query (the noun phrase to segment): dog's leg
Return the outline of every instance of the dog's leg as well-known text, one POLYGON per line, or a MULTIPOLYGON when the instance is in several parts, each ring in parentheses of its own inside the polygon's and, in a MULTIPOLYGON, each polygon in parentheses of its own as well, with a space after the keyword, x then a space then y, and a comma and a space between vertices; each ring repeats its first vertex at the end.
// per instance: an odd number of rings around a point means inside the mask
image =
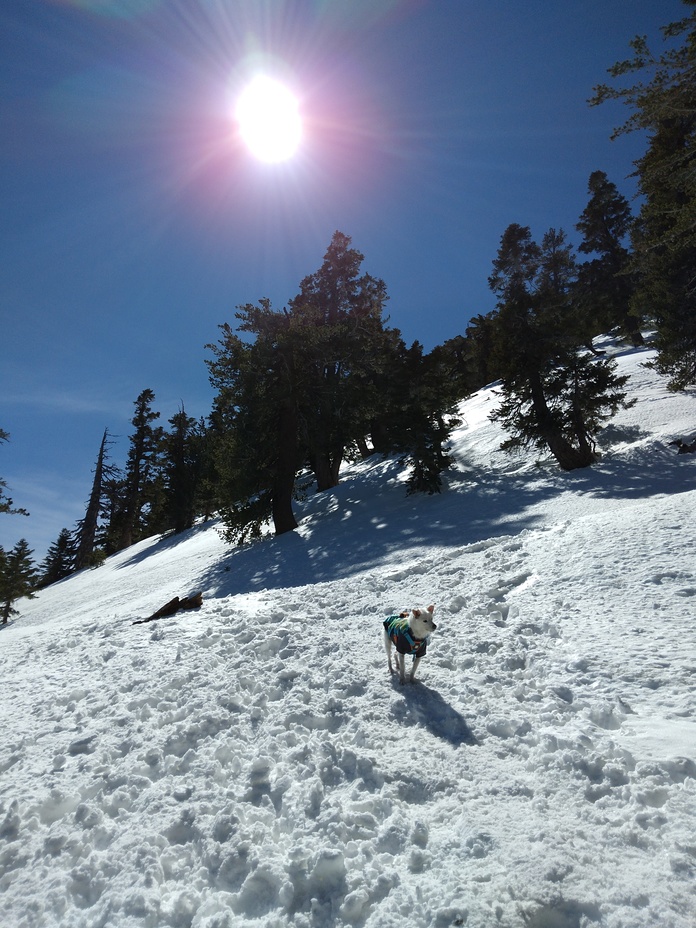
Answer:
POLYGON ((387 654, 388 660, 388 665, 390 674, 394 673, 395 669, 392 665, 392 648, 393 644, 391 639, 385 628, 384 633, 384 644, 385 650, 387 654))
POLYGON ((416 671, 422 657, 418 656, 414 660, 409 679, 412 684, 414 681, 416 671))
POLYGON ((397 659, 399 668, 399 672, 400 682, 403 685, 405 682, 405 655, 402 653, 397 653, 397 659))

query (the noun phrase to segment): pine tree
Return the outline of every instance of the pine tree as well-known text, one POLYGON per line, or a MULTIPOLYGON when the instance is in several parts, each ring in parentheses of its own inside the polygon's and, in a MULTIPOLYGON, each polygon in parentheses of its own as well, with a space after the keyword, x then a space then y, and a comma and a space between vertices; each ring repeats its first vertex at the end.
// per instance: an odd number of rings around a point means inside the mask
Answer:
POLYGON ((572 296, 576 278, 575 259, 562 231, 550 230, 544 237, 541 249, 532 240, 529 228, 513 224, 504 233, 489 284, 498 297, 498 309, 490 318, 494 363, 501 379, 502 402, 490 418, 499 421, 512 436, 501 445, 505 451, 530 446, 548 449, 564 471, 589 466, 596 458, 595 437, 601 423, 625 403, 624 386, 627 378, 615 376, 615 362, 597 359, 580 349, 581 338, 573 311, 572 296))
POLYGON ((635 162, 640 192, 644 198, 633 237, 638 284, 632 301, 633 312, 653 316, 657 328, 655 369, 669 377, 668 386, 676 391, 696 382, 696 175, 696 0, 682 0, 693 11, 681 20, 663 27, 663 37, 671 45, 659 56, 652 52, 645 36, 638 36, 630 43, 634 57, 611 66, 609 73, 614 79, 636 74, 640 79, 631 86, 617 88, 604 84, 596 87, 591 103, 596 105, 608 100, 622 100, 632 111, 631 116, 613 135, 639 130, 647 133, 647 151, 635 162))
POLYGON ((366 434, 371 417, 382 403, 375 385, 400 340, 399 332, 384 327, 383 312, 388 298, 384 281, 360 272, 364 256, 351 246, 351 237, 335 232, 320 268, 301 282, 299 294, 290 302, 290 332, 294 337, 295 366, 302 371, 302 387, 297 396, 310 466, 316 477, 318 490, 322 491, 338 485, 340 465, 351 442, 366 434))
POLYGON ((228 325, 221 326, 223 336, 218 345, 209 345, 215 358, 208 362, 212 385, 218 390, 211 421, 220 491, 219 507, 230 537, 239 540, 259 534, 266 520, 272 519, 277 535, 297 527, 292 505, 299 471, 307 465, 315 475, 319 492, 337 485, 341 461, 359 445, 367 454, 366 436, 371 433, 376 451, 394 452, 392 417, 406 423, 399 448, 414 469, 412 486, 432 490, 439 487, 439 474, 449 461, 444 448, 450 427, 446 412, 450 389, 438 373, 443 366, 422 358, 422 348, 410 371, 418 373, 410 382, 405 375, 409 363, 399 331, 386 327, 382 314, 387 297, 384 282, 359 271, 364 257, 350 246, 350 237, 336 232, 319 271, 301 281, 300 292, 283 312, 274 311, 267 300, 237 308, 238 334, 228 325), (413 397, 408 416, 401 413, 407 396, 413 397), (405 383, 405 392, 395 385, 405 383))
POLYGON ((219 511, 227 528, 226 538, 241 542, 250 537, 258 537, 266 521, 272 519, 276 534, 282 534, 297 527, 292 505, 296 475, 306 459, 305 450, 301 444, 293 344, 289 336, 290 314, 273 311, 268 300, 262 300, 259 306, 248 304, 238 309, 239 329, 254 336, 254 341, 243 340, 228 324, 221 325, 222 337, 218 344, 208 346, 215 356, 208 364, 211 383, 218 391, 211 417, 215 434, 216 469, 218 474, 219 511))
POLYGON ((426 355, 420 343, 415 342, 408 350, 403 345, 399 354, 392 357, 384 381, 380 386, 381 412, 371 424, 371 433, 375 449, 386 455, 396 454, 401 456, 401 462, 410 469, 406 488, 409 494, 420 492, 431 493, 440 492, 442 485, 442 473, 453 463, 446 447, 452 430, 458 423, 455 406, 464 395, 461 381, 453 370, 456 363, 450 351, 438 347, 426 355))
POLYGON ((172 429, 162 439, 162 462, 161 466, 164 482, 163 531, 172 530, 177 534, 193 526, 196 515, 197 489, 202 463, 200 456, 199 427, 195 419, 188 416, 183 407, 168 421, 172 429))
POLYGON ((216 510, 217 504, 217 497, 216 488, 219 482, 219 477, 216 465, 216 454, 215 450, 217 435, 211 417, 207 421, 201 417, 198 421, 192 441, 195 449, 193 453, 196 461, 198 474, 196 486, 195 503, 196 514, 206 522, 212 518, 216 510))
MULTIPOLYGON (((6 481, 0 477, 0 513, 11 514, 20 514, 26 516, 30 514, 23 508, 14 508, 13 499, 6 495, 7 485, 6 481)), ((0 428, 0 442, 9 441, 10 434, 0 428)))
POLYGON ((48 548, 45 558, 40 567, 40 578, 39 585, 43 588, 68 577, 74 570, 75 548, 72 533, 65 527, 60 533, 57 540, 48 548))
POLYGON ((578 251, 596 257, 580 266, 578 287, 575 297, 586 323, 588 340, 618 327, 636 348, 644 342, 640 329, 640 320, 630 308, 635 287, 635 273, 631 270, 632 256, 625 244, 634 226, 634 222, 629 204, 602 170, 591 173, 588 184, 590 199, 575 228, 584 235, 578 251))
POLYGON ((7 624, 10 616, 18 612, 13 607, 14 602, 23 597, 33 598, 33 591, 36 587, 37 581, 37 575, 35 566, 31 557, 33 553, 25 539, 21 539, 10 552, 3 552, 0 556, 0 623, 7 624))
POLYGON ((117 546, 120 550, 142 539, 147 523, 147 517, 150 509, 156 507, 156 491, 158 487, 156 476, 160 446, 163 431, 160 427, 153 428, 152 423, 161 415, 151 408, 156 394, 150 389, 144 389, 135 400, 135 412, 132 422, 134 431, 130 439, 130 446, 125 468, 123 506, 118 515, 119 536, 117 546))
POLYGON ((75 534, 74 545, 75 550, 74 567, 76 571, 95 565, 103 556, 103 551, 100 555, 96 550, 97 533, 102 500, 104 482, 112 473, 113 469, 107 462, 107 450, 109 442, 108 429, 105 429, 100 446, 95 467, 92 487, 84 518, 78 522, 75 534))

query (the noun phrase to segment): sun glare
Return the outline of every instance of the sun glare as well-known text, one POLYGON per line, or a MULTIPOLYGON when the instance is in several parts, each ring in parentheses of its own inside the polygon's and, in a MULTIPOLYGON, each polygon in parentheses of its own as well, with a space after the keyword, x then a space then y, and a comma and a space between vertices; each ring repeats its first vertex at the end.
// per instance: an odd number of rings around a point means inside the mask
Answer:
POLYGON ((261 161, 271 163, 285 161, 294 155, 300 143, 302 131, 298 102, 288 88, 274 79, 259 75, 245 87, 238 100, 235 114, 241 135, 252 154, 261 161))

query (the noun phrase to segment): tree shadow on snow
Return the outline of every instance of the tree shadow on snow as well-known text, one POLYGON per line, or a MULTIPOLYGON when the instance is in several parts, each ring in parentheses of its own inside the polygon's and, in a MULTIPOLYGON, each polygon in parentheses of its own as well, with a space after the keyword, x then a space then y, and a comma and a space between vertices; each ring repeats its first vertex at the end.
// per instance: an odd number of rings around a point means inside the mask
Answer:
POLYGON ((401 685, 395 675, 393 682, 395 690, 404 697, 402 702, 395 703, 391 709, 397 723, 410 727, 421 726, 425 728, 433 735, 456 747, 463 745, 477 745, 478 742, 465 718, 448 703, 444 699, 437 691, 421 683, 401 685))
MULTIPOLYGON (((636 447, 613 458, 610 450, 595 466, 564 474, 553 461, 531 471, 511 457, 496 460, 496 470, 467 466, 465 461, 446 478, 442 494, 406 496, 402 470, 396 462, 375 460, 367 472, 347 475, 339 486, 321 493, 312 493, 296 507, 299 530, 231 549, 200 578, 199 585, 219 597, 263 590, 296 587, 343 579, 393 561, 396 551, 405 570, 410 569, 409 556, 418 559, 434 547, 460 547, 504 536, 512 536, 543 525, 543 503, 568 491, 607 500, 670 495, 696 488, 696 455, 677 455, 676 451, 660 443, 636 447)), ((622 439, 635 442, 636 435, 624 434, 622 439)))
POLYGON ((405 565, 412 550, 415 558, 431 547, 458 547, 505 535, 514 535, 539 524, 539 515, 526 511, 543 498, 555 495, 558 490, 553 486, 530 485, 528 480, 508 475, 503 479, 470 470, 460 481, 432 496, 406 496, 404 484, 386 474, 382 476, 380 488, 363 492, 363 483, 369 483, 371 476, 349 479, 334 489, 311 495, 296 511, 300 530, 233 548, 201 578, 200 585, 220 597, 262 590, 301 586, 342 579, 364 570, 377 568, 383 563, 392 563, 395 551, 405 565))
POLYGON ((610 452, 591 467, 571 472, 567 475, 569 488, 603 499, 649 499, 656 496, 669 496, 696 489, 696 454, 678 454, 676 448, 657 442, 651 442, 624 456, 612 457, 610 452))

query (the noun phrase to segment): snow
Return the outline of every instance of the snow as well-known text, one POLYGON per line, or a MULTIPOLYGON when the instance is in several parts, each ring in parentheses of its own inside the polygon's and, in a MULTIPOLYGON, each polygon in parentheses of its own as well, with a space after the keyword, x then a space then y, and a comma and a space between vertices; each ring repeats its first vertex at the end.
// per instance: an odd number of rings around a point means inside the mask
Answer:
POLYGON ((498 453, 502 433, 486 416, 496 403, 492 387, 461 404, 463 423, 454 436, 456 465, 439 497, 407 497, 397 464, 376 459, 346 468, 340 487, 302 502, 298 532, 234 550, 223 543, 214 525, 201 526, 180 537, 148 540, 19 604, 21 614, 0 633, 0 662, 5 700, 0 757, 0 924, 5 928, 283 928, 427 926, 566 928, 685 928, 696 924, 696 725, 694 714, 696 558, 692 539, 696 503, 696 455, 678 455, 668 441, 694 434, 696 396, 671 394, 644 364, 649 351, 618 354, 639 403, 619 415, 603 433, 603 459, 591 469, 563 475, 549 460, 498 453), (380 622, 394 611, 435 602, 438 627, 412 686, 389 677, 380 622), (199 590, 205 595, 201 610, 133 626, 171 598, 199 590))

